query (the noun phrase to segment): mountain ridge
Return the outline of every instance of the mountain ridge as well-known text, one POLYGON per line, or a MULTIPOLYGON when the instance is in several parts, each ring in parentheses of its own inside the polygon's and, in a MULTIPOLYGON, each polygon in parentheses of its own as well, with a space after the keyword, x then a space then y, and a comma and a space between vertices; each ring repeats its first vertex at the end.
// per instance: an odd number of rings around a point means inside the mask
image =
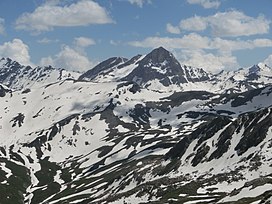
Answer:
POLYGON ((148 55, 138 55, 130 59, 113 58, 90 73, 73 78, 65 77, 58 79, 60 72, 50 68, 49 73, 55 73, 54 77, 47 79, 45 74, 40 84, 39 80, 44 70, 22 67, 11 62, 4 67, 6 75, 1 80, 12 87, 0 84, 0 156, 0 195, 2 203, 102 203, 188 203, 264 203, 272 201, 272 169, 270 152, 272 147, 272 86, 267 75, 261 74, 267 67, 254 66, 254 70, 260 77, 247 78, 248 70, 241 70, 213 75, 205 75, 201 70, 178 64, 173 67, 167 66, 177 62, 172 54, 163 48, 159 48, 148 55), (131 78, 124 80, 125 76, 140 76, 138 72, 132 73, 137 69, 147 68, 150 72, 165 71, 160 77, 149 76, 140 82, 131 78), (177 84, 169 78, 171 85, 159 81, 174 75, 169 70, 179 69, 183 76, 177 84), (8 69, 13 73, 23 76, 22 80, 16 76, 12 81, 8 69), (29 78, 29 73, 34 70, 37 77, 29 78), (196 81, 184 77, 197 75, 196 81), (32 79, 38 85, 27 84, 32 79), (163 63, 167 57, 171 63, 163 63))

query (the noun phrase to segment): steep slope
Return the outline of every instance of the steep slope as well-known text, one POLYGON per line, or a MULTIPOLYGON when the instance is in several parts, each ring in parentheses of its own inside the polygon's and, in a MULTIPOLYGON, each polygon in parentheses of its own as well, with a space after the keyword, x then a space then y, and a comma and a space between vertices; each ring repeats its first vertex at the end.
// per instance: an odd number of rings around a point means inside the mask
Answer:
POLYGON ((79 77, 79 80, 92 80, 101 75, 104 76, 111 72, 116 68, 118 69, 118 67, 122 64, 124 64, 127 60, 126 58, 116 57, 112 57, 98 64, 98 65, 91 69, 86 72, 79 77))
POLYGON ((152 90, 169 91, 178 91, 183 90, 187 91, 194 90, 203 90, 204 86, 209 92, 220 93, 228 91, 237 93, 262 87, 266 84, 270 84, 272 73, 271 68, 264 64, 260 63, 251 67, 234 71, 223 71, 218 74, 213 74, 205 72, 203 69, 180 64, 172 53, 160 46, 144 56, 138 55, 128 60, 124 58, 116 57, 110 58, 102 62, 79 77, 79 80, 83 80, 97 82, 127 81, 136 83, 141 86, 152 90))
POLYGON ((121 58, 111 58, 107 60, 102 62, 79 77, 79 80, 84 80, 98 82, 125 81, 134 82, 143 87, 155 90, 163 90, 172 85, 174 85, 173 88, 180 90, 183 83, 205 81, 210 79, 211 75, 205 72, 203 69, 193 68, 189 66, 181 66, 173 54, 161 47, 155 49, 148 54, 144 56, 138 55, 128 60, 121 58))
POLYGON ((264 192, 270 189, 269 173, 271 169, 268 152, 271 146, 271 105, 268 101, 272 101, 271 87, 259 90, 259 94, 253 94, 251 99, 247 100, 237 107, 247 106, 239 109, 230 109, 226 104, 236 100, 236 96, 229 96, 229 100, 221 100, 220 96, 208 92, 198 91, 167 93, 160 93, 145 89, 140 89, 136 92, 132 91, 133 84, 120 82, 109 83, 105 84, 67 80, 26 93, 14 92, 12 96, 7 95, 0 99, 4 105, 1 109, 1 157, 4 163, 11 162, 2 168, 4 187, 15 188, 10 180, 17 176, 15 164, 21 166, 28 176, 24 178, 23 197, 26 203, 52 203, 75 202, 107 203, 117 201, 121 203, 125 200, 132 203, 156 200, 167 202, 170 198, 175 199, 179 202, 199 199, 199 192, 204 193, 206 197, 215 201, 226 201, 236 199, 234 192, 241 193, 252 184, 256 188, 264 188, 259 197, 253 197, 257 200, 265 197, 264 192), (256 179, 264 179, 265 187, 261 187, 256 179), (267 103, 263 103, 263 97, 267 98, 267 103), (247 114, 245 110, 254 111, 247 114), (13 185, 5 186, 6 182, 13 185), (258 105, 258 111, 253 107, 258 105), (243 108, 246 113, 240 113, 243 108), (263 134, 258 134, 261 129, 263 134))
MULTIPOLYGON (((1 202, 7 203, 130 203, 265 203, 272 199, 272 168, 271 164, 272 132, 272 86, 263 81, 262 87, 253 87, 243 90, 233 91, 237 84, 233 83, 226 89, 222 86, 220 91, 215 91, 224 80, 218 76, 217 81, 198 69, 178 65, 170 52, 158 47, 146 56, 137 56, 127 61, 117 58, 112 59, 77 80, 72 79, 58 80, 43 86, 32 86, 30 90, 10 90, 6 85, 0 85, 0 160, 0 190, 1 202), (147 77, 140 80, 124 79, 128 76, 141 76, 137 69, 145 69, 147 77), (162 87, 181 86, 173 90, 169 89, 160 90, 155 89, 158 81, 162 87), (179 74, 181 78, 174 81, 174 77, 179 74), (208 84, 215 89, 208 90, 208 84)), ((254 69, 258 76, 263 75, 261 70, 254 69)), ((10 79, 11 74, 7 74, 3 81, 10 79)), ((12 73, 21 74, 21 69, 12 73)), ((258 78, 258 83, 261 82, 262 78, 258 78)))
POLYGON ((257 64, 259 65, 254 65, 251 67, 243 69, 240 69, 236 71, 223 71, 218 74, 214 76, 213 80, 212 80, 214 85, 217 86, 219 85, 222 90, 232 89, 235 92, 239 92, 253 89, 258 88, 260 88, 268 84, 271 84, 272 70, 271 68, 266 65, 262 63, 257 64))
POLYGON ((157 81, 165 86, 169 86, 173 84, 179 85, 185 83, 190 82, 194 82, 208 80, 209 78, 208 74, 202 70, 198 70, 198 74, 190 67, 181 67, 180 63, 176 59, 173 54, 168 51, 162 47, 159 47, 148 54, 139 62, 137 67, 127 76, 122 80, 129 81, 134 81, 142 85, 148 86, 152 84, 152 81, 157 81))
POLYGON ((69 78, 77 78, 80 74, 75 72, 67 71, 63 69, 57 69, 50 66, 46 67, 37 67, 33 68, 29 66, 24 66, 13 60, 9 58, 2 58, 0 61, 0 83, 4 84, 10 88, 18 90, 23 89, 34 87, 38 87, 52 83, 69 78))

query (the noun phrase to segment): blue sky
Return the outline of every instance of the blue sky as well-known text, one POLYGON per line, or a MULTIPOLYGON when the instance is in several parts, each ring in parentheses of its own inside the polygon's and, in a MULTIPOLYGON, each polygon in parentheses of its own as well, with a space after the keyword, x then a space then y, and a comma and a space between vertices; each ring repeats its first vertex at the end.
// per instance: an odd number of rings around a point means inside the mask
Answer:
POLYGON ((102 60, 114 56, 132 57, 137 54, 146 54, 156 47, 163 46, 173 52, 177 59, 183 64, 201 67, 209 71, 216 72, 222 69, 229 70, 237 69, 241 67, 247 67, 263 61, 272 67, 272 13, 272 0, 155 0, 23 0, 0 0, 0 57, 9 57, 22 63, 37 66, 51 65, 72 70, 83 71, 89 69, 102 60))

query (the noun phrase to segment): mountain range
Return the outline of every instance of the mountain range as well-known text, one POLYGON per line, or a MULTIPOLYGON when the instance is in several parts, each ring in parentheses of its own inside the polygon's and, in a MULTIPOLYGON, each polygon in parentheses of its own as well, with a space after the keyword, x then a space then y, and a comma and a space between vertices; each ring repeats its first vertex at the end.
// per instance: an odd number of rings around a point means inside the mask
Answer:
POLYGON ((118 57, 109 58, 84 73, 79 73, 51 67, 36 67, 24 66, 8 58, 1 58, 0 63, 0 190, 1 203, 9 204, 20 203, 34 204, 39 203, 104 203, 155 203, 253 203, 272 203, 272 167, 271 163, 272 137, 272 68, 262 63, 234 71, 225 71, 215 74, 209 73, 200 68, 183 65, 166 49, 159 47, 144 55, 138 55, 129 59, 118 57))

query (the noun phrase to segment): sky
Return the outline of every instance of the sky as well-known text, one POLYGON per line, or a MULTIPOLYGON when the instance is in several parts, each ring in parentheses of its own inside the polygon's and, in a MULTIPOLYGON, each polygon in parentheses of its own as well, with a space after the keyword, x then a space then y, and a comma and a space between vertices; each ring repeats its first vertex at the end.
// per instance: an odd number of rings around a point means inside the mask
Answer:
POLYGON ((146 54, 156 47, 162 46, 171 51, 182 64, 203 68, 207 71, 216 73, 222 70, 234 70, 244 67, 249 67, 262 61, 272 67, 272 0, 131 0, 0 0, 0 57, 9 57, 25 65, 38 66, 45 66, 49 65, 70 70, 82 72, 92 68, 98 63, 110 57, 118 56, 130 58, 138 54, 146 54))

